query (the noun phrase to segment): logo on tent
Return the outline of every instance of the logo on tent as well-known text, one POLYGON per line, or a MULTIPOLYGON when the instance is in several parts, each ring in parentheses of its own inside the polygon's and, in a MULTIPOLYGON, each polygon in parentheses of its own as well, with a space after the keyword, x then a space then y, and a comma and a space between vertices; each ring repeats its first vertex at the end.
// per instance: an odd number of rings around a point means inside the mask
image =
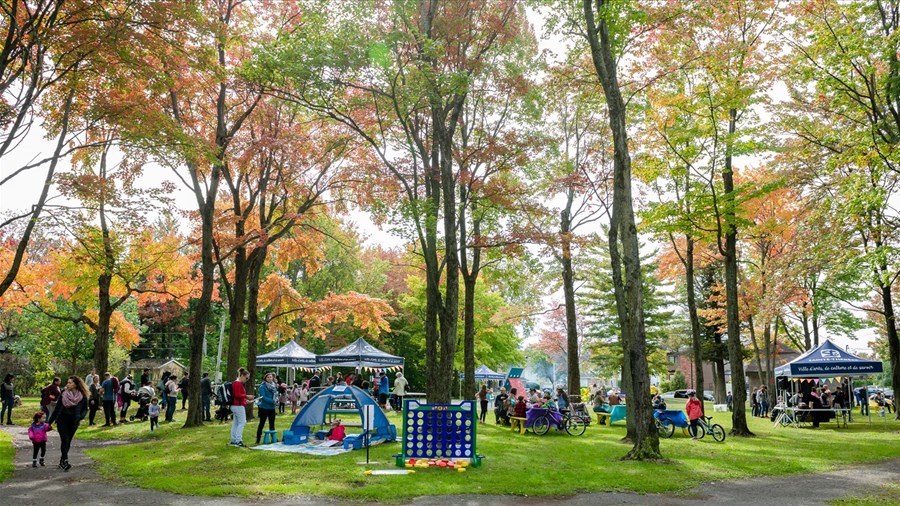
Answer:
POLYGON ((824 349, 820 351, 820 355, 824 358, 834 358, 836 359, 841 357, 840 352, 836 350, 830 349, 824 349))

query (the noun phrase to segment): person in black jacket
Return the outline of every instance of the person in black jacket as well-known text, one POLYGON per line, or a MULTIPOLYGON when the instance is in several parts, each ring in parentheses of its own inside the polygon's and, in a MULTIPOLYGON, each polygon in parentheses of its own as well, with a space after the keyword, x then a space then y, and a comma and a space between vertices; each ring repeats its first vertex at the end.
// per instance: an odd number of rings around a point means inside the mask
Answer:
POLYGON ((47 423, 51 425, 56 423, 56 429, 60 437, 61 443, 60 447, 61 455, 59 467, 67 472, 72 466, 68 461, 68 453, 73 439, 81 420, 85 417, 87 410, 87 401, 89 393, 83 381, 76 376, 70 376, 57 404, 47 423))
POLYGON ((202 407, 203 409, 204 421, 211 421, 211 415, 210 410, 212 391, 211 381, 209 377, 209 373, 204 372, 200 383, 201 401, 202 407))
POLYGON ((185 373, 181 380, 179 384, 179 389, 182 395, 182 405, 181 410, 186 410, 185 404, 188 398, 189 377, 189 373, 185 373))

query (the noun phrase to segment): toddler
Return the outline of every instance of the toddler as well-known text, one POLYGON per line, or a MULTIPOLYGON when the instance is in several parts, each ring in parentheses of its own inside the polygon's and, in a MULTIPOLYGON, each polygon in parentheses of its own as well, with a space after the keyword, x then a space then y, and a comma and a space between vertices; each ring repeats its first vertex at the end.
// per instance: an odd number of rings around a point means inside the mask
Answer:
POLYGON ((28 435, 33 444, 33 458, 32 467, 36 468, 38 464, 38 456, 40 452, 39 462, 42 467, 45 465, 44 460, 46 450, 47 432, 52 429, 44 420, 45 416, 45 412, 38 412, 34 414, 33 423, 28 430, 28 435))
POLYGON ((160 413, 159 399, 157 397, 153 397, 150 404, 148 408, 148 413, 150 420, 150 431, 153 432, 155 428, 158 428, 160 422, 158 421, 160 413))
POLYGON ((527 407, 524 396, 520 395, 518 398, 514 408, 515 417, 521 418, 525 418, 526 416, 527 407))

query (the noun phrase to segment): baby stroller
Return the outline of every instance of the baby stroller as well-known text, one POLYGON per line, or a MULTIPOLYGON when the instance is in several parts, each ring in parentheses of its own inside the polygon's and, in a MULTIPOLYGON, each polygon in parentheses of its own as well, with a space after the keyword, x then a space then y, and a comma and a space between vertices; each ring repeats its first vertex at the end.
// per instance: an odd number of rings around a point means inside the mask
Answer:
POLYGON ((571 405, 571 411, 570 415, 572 418, 579 419, 586 426, 590 426, 592 418, 586 407, 585 403, 581 402, 573 402, 571 405))
POLYGON ((222 423, 226 422, 231 416, 230 402, 232 396, 230 383, 225 383, 220 385, 213 394, 213 400, 217 408, 214 415, 215 419, 222 423))
POLYGON ((130 421, 134 421, 137 420, 143 422, 149 418, 149 406, 152 396, 147 390, 141 388, 136 393, 132 393, 133 398, 138 402, 138 408, 137 412, 129 417, 130 421))

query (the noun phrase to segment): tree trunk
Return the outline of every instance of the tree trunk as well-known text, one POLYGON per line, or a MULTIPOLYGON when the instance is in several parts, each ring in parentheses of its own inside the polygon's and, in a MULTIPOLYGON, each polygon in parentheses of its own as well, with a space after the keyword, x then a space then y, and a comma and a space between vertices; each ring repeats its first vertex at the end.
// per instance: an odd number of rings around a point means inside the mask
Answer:
MULTIPOLYGON (((609 114, 609 122, 614 142, 614 183, 613 206, 619 210, 616 222, 611 223, 611 227, 618 227, 623 250, 622 254, 625 271, 625 282, 624 291, 627 304, 625 312, 630 333, 628 355, 622 358, 630 363, 632 384, 628 396, 628 415, 635 418, 634 447, 624 458, 640 460, 661 458, 658 434, 652 412, 649 394, 650 383, 646 352, 646 342, 643 316, 643 299, 639 249, 632 201, 630 156, 628 151, 626 111, 616 75, 616 61, 612 53, 610 37, 606 23, 602 16, 596 24, 591 0, 584 0, 583 4, 592 59, 596 72, 604 91, 609 114)), ((597 5, 602 8, 605 2, 601 0, 597 5)), ((613 282, 621 282, 620 278, 613 282)))
MULTIPOLYGON (((226 369, 226 377, 230 378, 237 377, 237 373, 240 363, 244 325, 244 315, 246 307, 246 299, 248 280, 248 266, 246 250, 243 246, 235 249, 234 266, 234 279, 229 292, 232 298, 228 302, 230 327, 228 339, 226 369)), ((235 234, 239 241, 243 235, 243 225, 239 222, 235 228, 235 234)))
MULTIPOLYGON (((256 248, 250 253, 249 260, 248 291, 247 304, 248 330, 247 363, 247 368, 250 373, 250 389, 255 388, 256 368, 256 361, 258 346, 259 304, 259 290, 261 278, 261 273, 267 253, 267 247, 256 248)), ((252 407, 248 405, 248 419, 252 418, 253 414, 252 407)))
POLYGON ((809 318, 805 311, 801 313, 801 321, 804 333, 804 337, 805 351, 812 349, 812 344, 810 328, 809 322, 809 318))
MULTIPOLYGON (((475 340, 474 312, 475 300, 475 291, 480 269, 481 247, 476 245, 471 246, 472 252, 471 266, 468 258, 469 242, 467 227, 466 206, 461 204, 459 214, 459 230, 461 274, 464 286, 464 306, 463 311, 464 333, 464 368, 465 377, 463 389, 463 398, 467 400, 475 399, 477 388, 475 376, 475 358, 474 354, 475 340)), ((480 233, 480 219, 476 216, 477 200, 470 200, 473 222, 473 237, 477 245, 480 233)), ((460 198, 461 202, 471 198, 466 189, 465 185, 461 183, 460 192, 460 198)))
MULTIPOLYGON (((754 434, 749 430, 746 419, 746 402, 747 396, 743 362, 743 348, 740 338, 740 324, 738 308, 738 282, 736 209, 730 140, 726 148, 725 167, 722 173, 726 203, 724 216, 725 226, 725 249, 724 253, 726 296, 726 309, 728 337, 729 361, 731 365, 731 371, 733 402, 732 427, 731 434, 735 436, 753 436, 754 434)), ((736 110, 732 108, 729 112, 729 135, 733 136, 736 128, 736 110)))
POLYGON ((567 353, 567 392, 571 395, 575 394, 580 395, 580 371, 578 334, 574 287, 574 272, 572 262, 571 242, 569 232, 568 211, 564 210, 561 222, 562 240, 562 254, 561 259, 566 321, 567 353))
POLYGON ((714 342, 716 351, 713 360, 715 375, 714 375, 716 395, 717 399, 727 399, 727 383, 725 377, 724 357, 721 352, 722 344, 721 334, 717 332, 714 335, 714 342))
MULTIPOLYGON (((694 366, 695 384, 699 385, 698 391, 702 394, 704 387, 703 356, 701 327, 697 310, 695 295, 694 262, 694 239, 690 234, 686 234, 686 253, 684 258, 687 299, 692 338, 692 348, 694 359, 694 366)), ((701 409, 705 412, 705 405, 701 402, 701 409)), ((725 397, 720 397, 720 401, 725 397)))
POLYGON ((456 183, 453 170, 453 155, 452 140, 454 125, 442 111, 434 111, 434 103, 432 111, 434 140, 440 147, 440 181, 443 203, 444 248, 445 276, 444 303, 440 316, 440 336, 441 340, 438 376, 435 386, 435 396, 439 403, 451 403, 452 377, 457 340, 459 285, 459 260, 456 205, 456 183))
POLYGON ((95 330, 94 355, 93 366, 101 376, 108 371, 109 366, 108 361, 110 329, 110 321, 113 310, 112 311, 110 300, 110 288, 112 276, 108 273, 104 273, 98 277, 98 296, 99 302, 97 326, 95 330))
MULTIPOLYGON (((896 391, 898 385, 900 385, 900 339, 898 339, 898 333, 892 299, 892 289, 890 285, 883 285, 881 288, 883 307, 885 315, 886 331, 889 349, 889 359, 891 366, 891 379, 893 387, 896 391)), ((900 414, 895 410, 896 419, 900 420, 900 414)))

